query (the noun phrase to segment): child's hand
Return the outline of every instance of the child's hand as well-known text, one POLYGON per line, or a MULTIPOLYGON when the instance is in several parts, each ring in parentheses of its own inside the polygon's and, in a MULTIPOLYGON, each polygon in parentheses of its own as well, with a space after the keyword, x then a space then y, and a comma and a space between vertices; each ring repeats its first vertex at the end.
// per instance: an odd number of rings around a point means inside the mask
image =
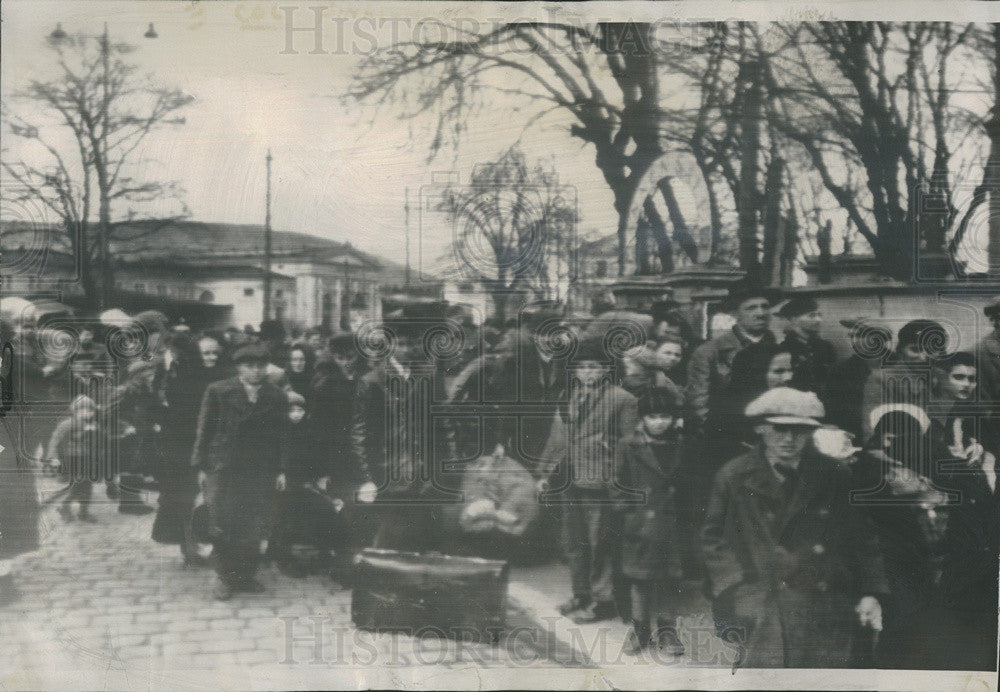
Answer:
POLYGON ((357 495, 358 501, 362 503, 371 503, 375 501, 377 492, 377 488, 373 482, 370 481, 363 484, 359 489, 357 495))
POLYGON ((131 425, 127 425, 123 432, 121 436, 125 437, 137 434, 137 431, 135 427, 131 425))
POLYGON ((317 487, 318 487, 324 491, 328 489, 330 478, 327 476, 317 479, 316 483, 317 487))
POLYGON ((287 484, 286 477, 284 473, 280 473, 277 477, 275 486, 277 491, 281 492, 285 491, 287 484))

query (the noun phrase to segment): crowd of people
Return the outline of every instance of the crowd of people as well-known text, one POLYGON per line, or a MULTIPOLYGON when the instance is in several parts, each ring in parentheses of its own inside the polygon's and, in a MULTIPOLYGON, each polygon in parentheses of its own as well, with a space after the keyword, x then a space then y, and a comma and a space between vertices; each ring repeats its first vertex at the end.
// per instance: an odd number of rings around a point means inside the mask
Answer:
MULTIPOLYGON (((985 309, 995 328, 973 352, 949 352, 945 328, 930 319, 912 320, 895 333, 865 317, 842 321, 853 350, 843 361, 819 334, 824 319, 817 301, 799 294, 783 301, 770 290, 739 284, 723 306, 733 323, 701 344, 677 303, 660 301, 646 314, 612 312, 589 318, 568 317, 556 306, 529 307, 512 321, 463 326, 466 349, 435 349, 419 334, 391 328, 372 334, 291 333, 269 320, 258 331, 195 332, 152 311, 134 316, 142 348, 122 348, 88 330, 64 336, 26 328, 11 338, 21 362, 19 448, 66 481, 58 512, 67 521, 96 521, 89 509, 94 485, 102 481, 124 515, 156 512, 152 539, 179 546, 186 566, 215 566, 215 598, 264 591, 254 572, 268 558, 293 577, 319 568, 348 583, 352 556, 365 546, 501 556, 561 555, 570 567, 570 591, 558 610, 579 624, 620 617, 633 624, 625 649, 636 655, 650 646, 680 656, 678 585, 685 579, 703 582, 719 636, 737 646, 745 667, 860 667, 991 669, 996 665, 998 519, 995 460, 1000 446, 1000 422, 987 415, 1000 399, 1000 298, 985 309), (462 535, 484 506, 493 506, 491 533, 462 535), (39 403, 48 401, 70 402, 58 417, 39 403), (151 487, 160 491, 155 509, 141 499, 151 487), (774 315, 784 320, 783 339, 771 330, 774 315), (305 543, 320 559, 306 560, 298 547, 305 543), (476 469, 475 498, 469 497, 471 469, 476 469), (461 507, 461 520, 453 522, 449 504, 461 507), (72 349, 52 349, 68 337, 72 349), (864 649, 865 632, 878 645, 864 649)), ((29 534, 7 552, 25 551, 33 541, 29 534)))

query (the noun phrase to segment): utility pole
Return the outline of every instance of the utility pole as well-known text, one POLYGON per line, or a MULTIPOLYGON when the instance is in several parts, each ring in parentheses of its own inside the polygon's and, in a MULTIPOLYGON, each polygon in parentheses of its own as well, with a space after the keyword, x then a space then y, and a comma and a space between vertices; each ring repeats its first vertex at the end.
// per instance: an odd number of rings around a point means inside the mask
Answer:
POLYGON ((272 244, 271 217, 271 165, 272 159, 271 150, 268 149, 266 160, 266 206, 264 232, 264 266, 263 289, 264 293, 263 304, 263 320, 270 320, 271 310, 271 266, 272 244))

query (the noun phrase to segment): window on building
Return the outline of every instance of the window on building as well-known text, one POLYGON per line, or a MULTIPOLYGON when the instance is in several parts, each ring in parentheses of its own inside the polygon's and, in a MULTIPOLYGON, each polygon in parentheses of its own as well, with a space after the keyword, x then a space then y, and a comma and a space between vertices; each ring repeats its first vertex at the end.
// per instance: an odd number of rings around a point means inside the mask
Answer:
POLYGON ((248 287, 244 289, 244 296, 253 296, 254 294, 254 290, 252 287, 248 287))

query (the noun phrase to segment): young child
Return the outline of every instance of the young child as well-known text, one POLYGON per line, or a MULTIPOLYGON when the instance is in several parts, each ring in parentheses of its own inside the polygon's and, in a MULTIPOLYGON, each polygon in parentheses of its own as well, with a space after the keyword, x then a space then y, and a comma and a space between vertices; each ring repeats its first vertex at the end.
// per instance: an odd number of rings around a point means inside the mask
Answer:
POLYGON ((659 594, 669 592, 668 582, 677 578, 680 551, 676 523, 675 479, 680 460, 680 425, 681 397, 675 389, 652 388, 639 400, 638 408, 641 421, 624 446, 619 478, 621 487, 627 496, 643 495, 645 500, 629 499, 619 503, 620 524, 622 528, 621 573, 629 585, 633 628, 625 645, 625 653, 637 655, 654 641, 651 618, 656 617, 655 643, 665 655, 679 656, 685 652, 677 634, 675 604, 660 601, 659 594))
POLYGON ((57 424, 50 439, 47 456, 51 467, 60 469, 69 482, 69 489, 59 511, 65 521, 73 520, 71 504, 77 501, 79 507, 77 519, 92 523, 98 521, 89 511, 93 482, 96 478, 96 465, 99 461, 96 457, 98 433, 96 419, 97 408, 95 402, 87 395, 79 395, 70 404, 69 415, 57 424))
POLYGON ((339 539, 343 537, 338 514, 344 503, 327 496, 325 490, 329 479, 326 472, 316 430, 306 411, 306 400, 295 391, 289 391, 288 465, 284 472, 286 479, 286 490, 280 494, 276 521, 269 545, 269 553, 282 572, 294 577, 304 577, 309 572, 308 567, 295 559, 291 549, 297 543, 321 550, 321 558, 340 545, 339 539))

